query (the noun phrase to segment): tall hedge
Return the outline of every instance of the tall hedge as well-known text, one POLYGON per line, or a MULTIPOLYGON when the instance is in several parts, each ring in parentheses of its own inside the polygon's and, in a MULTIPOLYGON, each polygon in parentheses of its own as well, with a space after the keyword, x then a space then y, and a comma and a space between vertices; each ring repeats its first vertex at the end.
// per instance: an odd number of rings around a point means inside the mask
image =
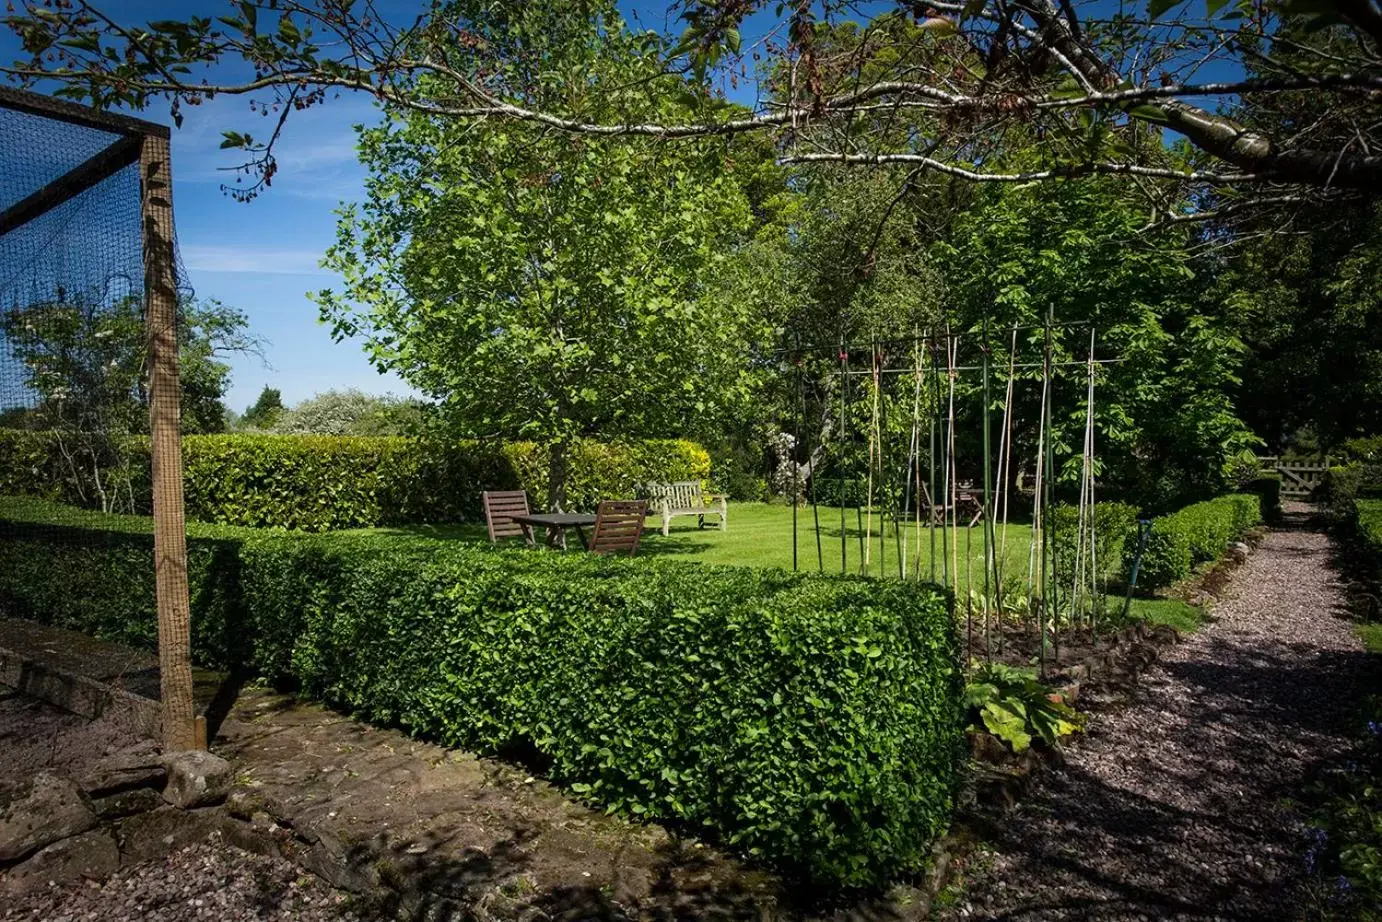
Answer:
MULTIPOLYGON (((634 815, 680 823, 771 863, 837 886, 874 884, 923 865, 931 842, 950 820, 962 747, 960 651, 948 594, 933 586, 646 559, 612 560, 540 551, 501 550, 420 538, 353 534, 325 535, 196 526, 189 527, 195 655, 210 666, 249 665, 268 677, 295 679, 306 693, 372 720, 393 723, 444 743, 494 749, 529 746, 550 764, 550 775, 586 799, 634 815)), ((151 643, 155 634, 150 527, 146 519, 100 515, 24 500, 0 502, 0 601, 31 616, 116 640, 151 643)))
MULTIPOLYGON (((538 505, 546 495, 547 450, 532 443, 417 440, 408 438, 234 434, 183 438, 187 515, 214 524, 293 528, 313 531, 477 519, 481 490, 524 488, 538 505)), ((584 440, 572 446, 569 461, 568 507, 591 510, 600 499, 633 497, 638 484, 649 481, 709 480, 710 458, 702 446, 681 439, 609 443, 584 440)), ((53 433, 0 429, 0 491, 89 506, 94 501, 88 471, 65 464, 58 437, 53 433)), ((130 493, 136 509, 146 509, 149 495, 148 440, 129 438, 123 452, 130 466, 130 493)))

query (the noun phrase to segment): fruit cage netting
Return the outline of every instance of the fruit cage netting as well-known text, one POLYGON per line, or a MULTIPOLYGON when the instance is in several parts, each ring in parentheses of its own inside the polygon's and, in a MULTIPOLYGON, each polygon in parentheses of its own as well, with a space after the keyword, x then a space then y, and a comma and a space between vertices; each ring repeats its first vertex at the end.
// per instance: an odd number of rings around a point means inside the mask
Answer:
MULTIPOLYGON (((0 93, 0 497, 34 497, 101 511, 149 513, 151 501, 149 425, 150 361, 141 149, 154 125, 99 114, 33 95, 0 93)), ((180 262, 173 256, 175 286, 185 278, 180 262)), ((191 293, 180 288, 179 303, 191 293)))

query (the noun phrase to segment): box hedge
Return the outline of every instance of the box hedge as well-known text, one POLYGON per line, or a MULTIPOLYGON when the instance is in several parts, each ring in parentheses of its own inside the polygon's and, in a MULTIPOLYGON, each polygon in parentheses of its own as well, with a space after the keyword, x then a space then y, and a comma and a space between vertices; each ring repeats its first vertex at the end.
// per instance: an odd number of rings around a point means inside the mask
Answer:
MULTIPOLYGON (((1096 502, 1094 507, 1095 561, 1099 571, 1098 578, 1105 585, 1125 580, 1128 574, 1128 557, 1135 548, 1137 531, 1137 508, 1129 504, 1115 501, 1096 502)), ((1078 550, 1078 507, 1067 504, 1055 506, 1051 513, 1056 545, 1056 566, 1062 581, 1070 580, 1078 550)))
MULTIPOLYGON (((1154 519, 1143 556, 1139 579, 1139 588, 1149 590, 1166 587, 1189 577, 1197 564, 1217 559, 1230 543, 1262 520, 1261 499, 1257 494, 1227 494, 1185 507, 1171 514, 1154 519)), ((1136 549, 1134 540, 1127 543, 1129 555, 1136 549)))
MULTIPOLYGON (((869 885, 923 865, 931 842, 950 820, 962 745, 960 653, 947 594, 933 586, 656 560, 612 560, 537 551, 501 550, 408 536, 320 535, 193 525, 189 529, 194 655, 209 666, 248 666, 271 678, 295 680, 305 693, 375 721, 395 724, 444 743, 499 751, 522 746, 546 761, 551 777, 593 802, 631 814, 678 823, 776 865, 833 885, 869 885)), ((33 500, 6 500, 0 508, 0 601, 32 617, 121 641, 151 644, 156 633, 149 521, 73 510, 33 500)))
POLYGON ((1241 492, 1257 494, 1260 499, 1263 520, 1271 523, 1279 522, 1282 516, 1281 495, 1283 479, 1279 472, 1262 472, 1242 485, 1241 492))
MULTIPOLYGON (((546 497, 547 449, 534 443, 424 440, 391 437, 231 434, 184 437, 183 444, 187 513, 190 518, 217 524, 290 528, 315 531, 421 523, 444 523, 478 518, 481 490, 526 488, 536 506, 546 497)), ((592 509, 600 499, 634 496, 637 485, 647 481, 709 480, 710 458, 699 444, 681 439, 609 443, 581 440, 572 445, 569 458, 568 509, 592 509)), ((78 474, 65 462, 56 433, 0 429, 0 493, 29 495, 79 505, 90 505, 93 493, 85 468, 78 474)), ((129 437, 123 453, 128 462, 128 491, 137 509, 147 509, 149 490, 148 440, 129 437)))

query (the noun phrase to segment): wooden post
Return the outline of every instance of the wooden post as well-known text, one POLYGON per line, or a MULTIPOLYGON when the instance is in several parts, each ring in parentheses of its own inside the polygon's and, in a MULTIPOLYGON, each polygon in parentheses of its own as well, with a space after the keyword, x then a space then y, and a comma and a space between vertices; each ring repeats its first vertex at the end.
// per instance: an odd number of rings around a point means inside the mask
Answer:
POLYGON ((147 135, 143 140, 140 158, 145 279, 146 327, 149 357, 149 389, 155 561, 161 683, 163 748, 167 753, 197 748, 190 650, 190 618, 180 432, 180 397, 177 326, 178 311, 174 259, 169 139, 147 135))

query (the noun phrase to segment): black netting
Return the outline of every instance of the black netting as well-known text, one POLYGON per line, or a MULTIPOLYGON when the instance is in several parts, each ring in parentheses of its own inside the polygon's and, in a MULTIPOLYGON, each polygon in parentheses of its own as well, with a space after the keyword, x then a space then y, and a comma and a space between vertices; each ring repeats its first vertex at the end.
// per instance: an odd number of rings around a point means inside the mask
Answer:
POLYGON ((104 511, 148 513, 150 495, 147 390, 148 361, 144 318, 144 250, 137 137, 5 107, 0 99, 0 493, 12 508, 32 507, 32 501, 14 502, 16 495, 104 511), (92 157, 124 164, 92 184, 92 157))

